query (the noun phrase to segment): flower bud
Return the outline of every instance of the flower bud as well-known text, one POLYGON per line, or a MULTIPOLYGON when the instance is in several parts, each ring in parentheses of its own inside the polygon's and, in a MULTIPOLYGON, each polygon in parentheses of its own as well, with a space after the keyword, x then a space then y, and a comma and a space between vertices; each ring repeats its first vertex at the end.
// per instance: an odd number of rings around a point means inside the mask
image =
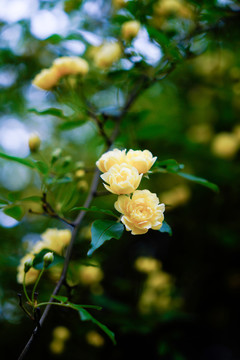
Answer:
POLYGON ((53 252, 49 252, 45 254, 43 258, 44 262, 44 267, 47 267, 53 262, 54 258, 53 252))
POLYGON ((71 156, 67 156, 63 158, 63 165, 61 166, 66 167, 70 164, 71 160, 72 162, 72 157, 71 156))
POLYGON ((59 158, 61 156, 62 150, 61 148, 58 148, 54 150, 52 154, 52 156, 51 163, 54 164, 59 158))
POLYGON ((28 141, 28 144, 31 152, 37 152, 40 146, 41 142, 41 141, 38 135, 36 134, 31 134, 28 141))
POLYGON ((33 260, 29 258, 29 259, 25 261, 24 266, 24 272, 27 273, 33 265, 33 260))

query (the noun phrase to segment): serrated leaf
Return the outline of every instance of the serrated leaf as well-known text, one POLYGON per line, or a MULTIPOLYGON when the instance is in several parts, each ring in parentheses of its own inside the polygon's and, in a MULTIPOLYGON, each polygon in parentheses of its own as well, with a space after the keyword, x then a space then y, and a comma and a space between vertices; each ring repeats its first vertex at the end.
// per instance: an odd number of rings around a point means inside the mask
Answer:
POLYGON ((30 159, 22 158, 20 158, 13 156, 8 155, 1 152, 0 153, 0 157, 11 161, 16 162, 31 168, 35 168, 34 162, 30 159))
POLYGON ((33 267, 38 270, 39 270, 43 268, 44 262, 43 258, 45 254, 49 252, 53 252, 54 256, 54 260, 53 261, 48 267, 49 268, 58 264, 60 264, 64 262, 64 257, 61 256, 56 253, 50 249, 44 248, 46 249, 42 249, 38 254, 37 253, 33 261, 33 267))
POLYGON ((20 221, 23 217, 25 213, 24 212, 23 208, 20 206, 15 205, 4 209, 3 212, 7 215, 17 220, 18 221, 20 221))
POLYGON ((52 297, 60 302, 65 303, 69 302, 68 301, 68 298, 64 296, 56 295, 52 295, 52 297))
POLYGON ((118 219, 118 216, 111 211, 107 209, 102 209, 95 206, 93 206, 89 208, 83 207, 76 207, 71 210, 71 211, 78 210, 82 210, 90 212, 97 212, 112 216, 118 219))
POLYGON ((46 115, 50 115, 65 119, 66 119, 66 116, 64 115, 62 110, 57 108, 50 108, 43 110, 38 110, 34 108, 28 109, 29 112, 32 112, 36 114, 41 116, 46 115))
POLYGON ((160 229, 158 230, 163 233, 168 233, 171 237, 172 235, 172 230, 170 226, 168 225, 166 221, 163 221, 163 223, 160 229))
POLYGON ((79 315, 82 321, 91 321, 98 326, 107 334, 114 344, 116 344, 115 335, 108 327, 100 322, 91 315, 87 310, 83 309, 79 310, 78 309, 79 315))
POLYGON ((88 252, 88 256, 92 255, 94 251, 104 244, 104 242, 113 238, 116 239, 120 239, 124 230, 124 228, 123 224, 118 222, 107 220, 97 220, 93 222, 91 230, 92 237, 91 246, 90 250, 88 252))

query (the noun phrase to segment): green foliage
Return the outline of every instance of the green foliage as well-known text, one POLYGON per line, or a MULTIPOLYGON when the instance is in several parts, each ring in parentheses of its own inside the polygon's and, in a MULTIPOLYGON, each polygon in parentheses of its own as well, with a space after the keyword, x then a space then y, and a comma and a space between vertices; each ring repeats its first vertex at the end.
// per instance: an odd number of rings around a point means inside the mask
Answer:
POLYGON ((106 242, 104 241, 111 240, 112 238, 116 239, 120 239, 123 233, 124 229, 124 228, 123 224, 116 222, 108 220, 97 220, 93 222, 91 229, 92 236, 91 247, 89 251, 88 250, 88 254, 90 257, 93 253, 95 251, 101 246, 106 242))

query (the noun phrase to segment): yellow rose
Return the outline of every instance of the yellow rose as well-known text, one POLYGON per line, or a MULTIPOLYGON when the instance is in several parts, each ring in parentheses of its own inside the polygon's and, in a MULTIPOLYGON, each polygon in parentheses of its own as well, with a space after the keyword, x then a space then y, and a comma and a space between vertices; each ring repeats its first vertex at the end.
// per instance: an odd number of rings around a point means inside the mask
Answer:
POLYGON ((153 157, 151 152, 147 150, 142 151, 140 150, 135 151, 130 149, 126 155, 126 157, 127 163, 133 166, 137 169, 139 173, 146 173, 151 168, 155 161, 156 161, 157 157, 153 157))
POLYGON ((109 170, 113 165, 117 164, 119 165, 125 162, 126 162, 126 153, 125 155, 126 150, 122 150, 122 151, 118 149, 114 149, 114 150, 104 153, 96 163, 97 168, 98 167, 100 171, 105 172, 109 171, 109 170))
POLYGON ((87 74, 89 70, 89 66, 86 60, 83 59, 79 57, 62 57, 55 59, 53 63, 53 68, 56 69, 60 77, 67 75, 74 75, 78 74, 85 75, 87 74))
POLYGON ((139 185, 142 177, 142 173, 140 176, 137 169, 129 164, 124 163, 120 165, 117 164, 112 166, 109 171, 101 175, 101 177, 108 185, 104 184, 105 188, 112 193, 120 195, 121 194, 129 194, 135 191, 139 185))
POLYGON ((127 231, 131 231, 132 235, 143 234, 145 233, 151 228, 158 231, 161 228, 164 217, 163 213, 165 209, 165 204, 159 204, 159 200, 156 194, 152 193, 148 190, 138 190, 133 193, 132 198, 125 196, 119 196, 117 200, 114 205, 117 211, 123 214, 121 221, 125 226, 127 231))
POLYGON ((132 39, 132 38, 136 37, 140 29, 140 22, 135 20, 131 20, 133 21, 128 21, 123 24, 121 29, 122 37, 126 40, 132 39))
POLYGON ((54 87, 57 83, 59 79, 59 75, 57 70, 54 68, 52 67, 48 69, 43 69, 40 73, 36 75, 32 82, 33 84, 34 85, 44 90, 49 90, 54 87))
MULTIPOLYGON (((27 253, 20 261, 20 263, 18 267, 17 268, 17 282, 22 284, 23 283, 24 273, 24 263, 29 260, 33 260, 34 259, 34 255, 31 253, 27 253)), ((33 268, 29 268, 31 269, 26 273, 25 283, 26 285, 30 284, 35 283, 39 273, 39 271, 33 268)))
POLYGON ((120 44, 116 42, 109 42, 105 43, 95 52, 93 56, 94 58, 94 62, 97 67, 104 69, 109 67, 115 62, 120 59, 122 51, 120 44))

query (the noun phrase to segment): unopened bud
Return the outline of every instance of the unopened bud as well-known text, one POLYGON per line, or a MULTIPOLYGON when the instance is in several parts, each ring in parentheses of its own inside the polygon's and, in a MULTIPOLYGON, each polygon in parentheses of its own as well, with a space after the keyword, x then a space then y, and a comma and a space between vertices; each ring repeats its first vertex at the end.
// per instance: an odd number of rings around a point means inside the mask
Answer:
POLYGON ((72 157, 71 156, 67 156, 63 158, 63 165, 61 166, 65 167, 69 165, 72 160, 72 157))
POLYGON ((76 169, 80 169, 84 168, 85 165, 83 161, 78 161, 80 162, 76 162, 75 167, 76 169))
POLYGON ((54 164, 59 158, 61 156, 62 150, 61 148, 58 148, 54 150, 52 154, 52 156, 51 163, 54 164))
POLYGON ((38 135, 37 134, 33 134, 31 135, 30 136, 28 142, 29 147, 31 152, 37 152, 40 146, 41 142, 41 141, 38 135))
POLYGON ((49 252, 45 254, 43 258, 44 262, 44 267, 47 267, 53 262, 54 258, 53 252, 49 252))
POLYGON ((33 265, 33 260, 31 259, 29 259, 25 261, 24 266, 24 272, 27 273, 33 265))

